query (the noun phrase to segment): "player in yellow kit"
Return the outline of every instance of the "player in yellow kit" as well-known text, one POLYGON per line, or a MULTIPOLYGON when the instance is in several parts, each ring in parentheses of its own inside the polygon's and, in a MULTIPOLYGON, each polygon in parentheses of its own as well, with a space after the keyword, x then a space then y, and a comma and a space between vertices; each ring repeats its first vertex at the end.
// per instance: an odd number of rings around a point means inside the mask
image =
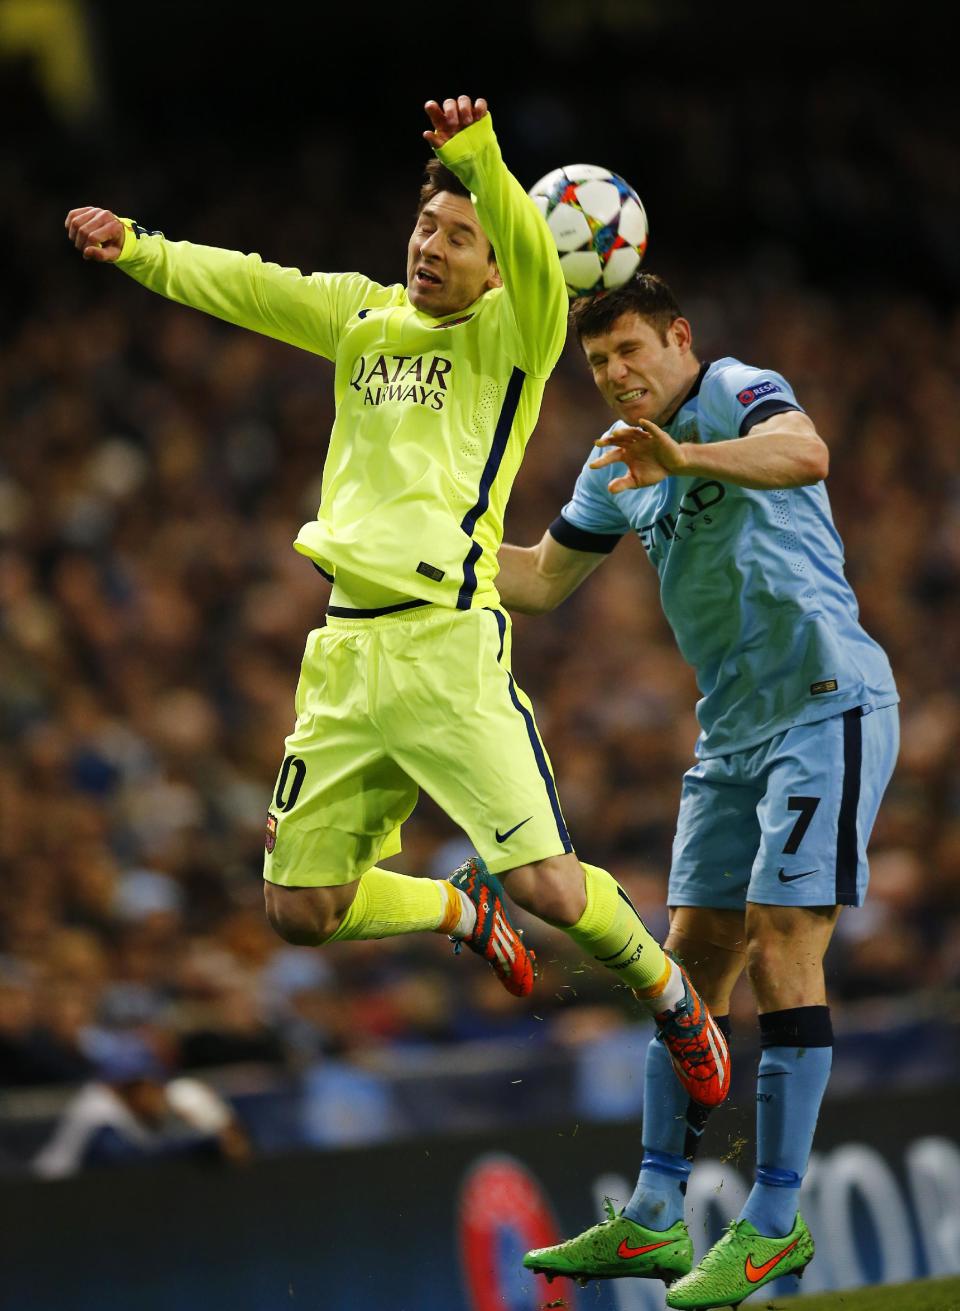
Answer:
POLYGON ((268 815, 264 874, 267 913, 276 931, 290 942, 313 945, 428 930, 446 933, 485 957, 510 991, 523 996, 533 985, 533 960, 510 921, 500 881, 519 905, 562 929, 631 988, 655 1016, 684 1085, 705 1105, 723 1100, 730 1077, 725 1042, 681 969, 662 952, 611 875, 576 859, 529 701, 510 673, 510 619, 500 605, 494 580, 507 498, 565 337, 567 298, 555 247, 542 217, 503 163, 485 101, 463 97, 426 104, 431 127, 423 134, 439 158, 430 163, 408 249, 406 286, 382 286, 357 273, 302 275, 247 255, 173 241, 93 206, 70 211, 67 233, 87 259, 113 263, 152 291, 334 360, 336 408, 317 518, 302 528, 294 545, 334 582, 325 625, 308 636, 296 701, 296 719, 268 815), (467 833, 480 855, 440 882, 386 871, 376 863, 399 850, 399 832, 422 786, 467 833))

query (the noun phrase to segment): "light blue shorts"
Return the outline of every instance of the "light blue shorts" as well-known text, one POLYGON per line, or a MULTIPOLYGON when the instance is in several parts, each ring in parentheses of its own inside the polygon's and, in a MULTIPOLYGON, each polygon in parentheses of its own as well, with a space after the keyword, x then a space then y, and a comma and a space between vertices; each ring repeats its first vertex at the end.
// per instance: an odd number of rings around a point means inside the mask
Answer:
POLYGON ((838 716, 788 730, 748 750, 701 761, 684 775, 677 831, 674 841, 668 900, 670 905, 742 909, 746 902, 794 906, 862 905, 868 881, 867 845, 885 788, 893 772, 899 745, 899 718, 896 704, 878 709, 860 706, 838 716))

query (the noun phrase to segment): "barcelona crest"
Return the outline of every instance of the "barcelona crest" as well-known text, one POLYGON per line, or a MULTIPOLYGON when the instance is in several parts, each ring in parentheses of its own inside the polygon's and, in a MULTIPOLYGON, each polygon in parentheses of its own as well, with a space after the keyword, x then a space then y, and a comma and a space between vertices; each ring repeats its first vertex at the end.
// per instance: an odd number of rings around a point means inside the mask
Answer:
POLYGON ((272 853, 276 845, 277 825, 277 818, 272 813, 268 812, 265 835, 265 848, 268 853, 272 853))

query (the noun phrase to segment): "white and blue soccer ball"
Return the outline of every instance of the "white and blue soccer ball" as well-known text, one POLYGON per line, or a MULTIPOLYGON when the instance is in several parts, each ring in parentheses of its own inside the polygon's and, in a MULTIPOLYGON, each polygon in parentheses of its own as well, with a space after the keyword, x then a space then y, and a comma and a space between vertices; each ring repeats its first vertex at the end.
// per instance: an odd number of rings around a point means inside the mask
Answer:
POLYGON ((627 282, 639 267, 647 247, 648 227, 646 213, 638 195, 623 178, 602 167, 585 164, 574 164, 555 169, 539 180, 529 193, 544 215, 557 247, 569 295, 573 298, 616 288, 627 282))

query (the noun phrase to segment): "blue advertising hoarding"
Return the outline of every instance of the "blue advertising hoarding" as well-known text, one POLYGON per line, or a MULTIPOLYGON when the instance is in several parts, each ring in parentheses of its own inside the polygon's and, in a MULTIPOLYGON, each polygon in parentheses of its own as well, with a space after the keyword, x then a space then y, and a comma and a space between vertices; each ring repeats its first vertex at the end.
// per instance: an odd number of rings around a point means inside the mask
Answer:
MULTIPOLYGON (((580 1289, 566 1279, 550 1285, 519 1267, 523 1250, 578 1231, 599 1217, 605 1195, 621 1202, 629 1195, 639 1155, 639 1125, 633 1122, 550 1127, 264 1159, 244 1168, 176 1165, 98 1172, 58 1182, 9 1179, 0 1184, 0 1216, 4 1251, 0 1301, 3 1311, 87 1311, 132 1307, 140 1311, 287 1311, 320 1307, 336 1311, 536 1311, 560 1300, 567 1311, 661 1311, 662 1285, 627 1279, 580 1289)), ((819 1250, 803 1281, 804 1292, 960 1272, 960 1148, 954 1116, 956 1093, 947 1089, 869 1100, 827 1102, 802 1202, 819 1250)), ((749 1185, 751 1163, 742 1145, 751 1138, 748 1106, 726 1108, 714 1117, 689 1189, 691 1232, 700 1253, 737 1211, 749 1185)), ((782 1297, 797 1283, 786 1279, 771 1290, 782 1297)))

